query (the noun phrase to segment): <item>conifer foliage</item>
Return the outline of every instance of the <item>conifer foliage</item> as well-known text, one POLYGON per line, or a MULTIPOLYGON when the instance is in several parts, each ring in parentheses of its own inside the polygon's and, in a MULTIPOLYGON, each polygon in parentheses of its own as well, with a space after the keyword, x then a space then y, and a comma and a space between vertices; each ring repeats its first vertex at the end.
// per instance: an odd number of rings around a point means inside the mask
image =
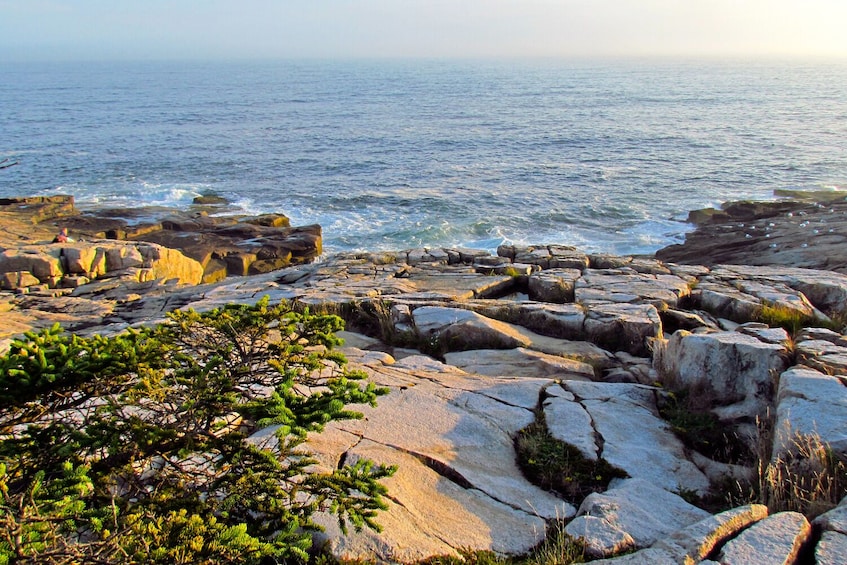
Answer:
POLYGON ((265 298, 254 306, 232 305, 201 314, 191 310, 172 312, 165 324, 114 336, 85 338, 63 332, 58 326, 20 338, 0 360, 0 563, 257 563, 305 560, 315 531, 314 514, 320 510, 334 512, 342 526, 379 528, 374 518, 384 506, 385 487, 378 482, 394 470, 365 460, 328 472, 320 472, 304 446, 307 433, 320 432, 328 421, 361 417, 350 404, 372 404, 386 391, 363 381, 364 373, 348 370, 335 333, 343 327, 340 317, 297 312, 287 303, 271 306, 265 298))

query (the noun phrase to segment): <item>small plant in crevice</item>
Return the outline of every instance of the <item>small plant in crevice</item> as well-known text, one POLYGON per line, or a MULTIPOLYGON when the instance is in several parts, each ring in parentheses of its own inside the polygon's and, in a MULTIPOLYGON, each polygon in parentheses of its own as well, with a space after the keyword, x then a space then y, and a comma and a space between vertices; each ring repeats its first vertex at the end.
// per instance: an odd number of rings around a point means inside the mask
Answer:
POLYGON ((706 392, 689 388, 668 394, 659 405, 660 414, 670 425, 673 432, 687 448, 698 452, 716 461, 735 464, 751 464, 755 462, 756 456, 735 430, 725 424, 709 409, 712 403, 707 399, 710 395, 706 392))
POLYGON ((604 491, 611 479, 628 477, 626 472, 610 464, 601 458, 594 460, 586 458, 576 447, 556 439, 549 433, 542 413, 538 411, 536 421, 518 432, 514 440, 519 465, 526 476, 536 485, 556 492, 568 501, 578 504, 590 493, 604 491))
POLYGON ((546 539, 525 558, 520 561, 520 565, 565 565, 573 563, 584 563, 586 558, 585 544, 581 538, 574 538, 565 531, 566 522, 558 520, 552 523, 548 529, 546 539))
POLYGON ((780 305, 763 303, 755 312, 753 318, 757 321, 764 323, 771 327, 780 327, 784 329, 792 336, 796 335, 801 330, 805 327, 816 324, 815 318, 796 309, 780 305))

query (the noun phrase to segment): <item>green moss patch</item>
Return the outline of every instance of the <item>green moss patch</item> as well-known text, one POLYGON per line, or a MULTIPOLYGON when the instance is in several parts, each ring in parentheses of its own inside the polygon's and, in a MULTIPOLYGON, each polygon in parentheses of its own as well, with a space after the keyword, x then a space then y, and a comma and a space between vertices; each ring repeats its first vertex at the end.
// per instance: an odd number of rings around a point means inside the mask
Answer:
POLYGON ((518 432, 515 438, 515 445, 519 466, 530 481, 543 488, 554 491, 570 502, 578 504, 590 493, 604 491, 611 479, 628 477, 627 473, 602 459, 594 461, 586 458, 576 447, 556 439, 548 431, 541 413, 535 422, 518 432))

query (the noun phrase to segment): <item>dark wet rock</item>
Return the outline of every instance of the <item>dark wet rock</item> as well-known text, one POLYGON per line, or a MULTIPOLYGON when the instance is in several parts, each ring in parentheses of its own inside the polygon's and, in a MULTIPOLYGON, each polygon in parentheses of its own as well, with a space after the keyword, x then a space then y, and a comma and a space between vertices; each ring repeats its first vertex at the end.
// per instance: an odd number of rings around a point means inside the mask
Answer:
POLYGON ((840 199, 832 201, 808 202, 803 201, 743 202, 727 204, 721 211, 693 212, 688 220, 698 225, 696 230, 687 234, 684 243, 670 246, 658 251, 655 256, 663 261, 687 264, 711 265, 724 264, 753 265, 779 265, 847 272, 847 205, 842 194, 840 199))

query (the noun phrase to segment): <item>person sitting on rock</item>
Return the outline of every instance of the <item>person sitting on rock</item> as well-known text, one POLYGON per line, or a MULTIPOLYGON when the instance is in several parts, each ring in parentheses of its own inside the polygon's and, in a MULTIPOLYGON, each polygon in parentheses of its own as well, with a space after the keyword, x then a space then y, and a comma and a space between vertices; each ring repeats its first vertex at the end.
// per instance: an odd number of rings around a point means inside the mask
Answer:
POLYGON ((57 235, 53 238, 53 243, 60 243, 73 242, 74 240, 70 237, 69 237, 67 228, 62 227, 57 235))

